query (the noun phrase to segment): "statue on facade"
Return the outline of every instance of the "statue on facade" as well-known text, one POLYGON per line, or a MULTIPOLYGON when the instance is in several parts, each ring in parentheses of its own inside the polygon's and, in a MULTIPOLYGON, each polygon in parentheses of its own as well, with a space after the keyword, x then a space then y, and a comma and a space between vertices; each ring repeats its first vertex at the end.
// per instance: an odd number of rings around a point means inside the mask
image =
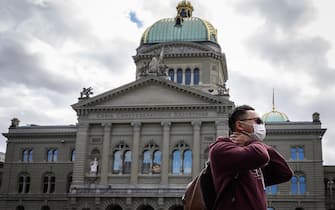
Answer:
POLYGON ((224 84, 216 84, 218 87, 217 92, 219 96, 221 96, 228 95, 229 93, 229 88, 226 88, 225 82, 224 84))
POLYGON ((97 158, 95 157, 93 161, 90 162, 90 173, 96 175, 98 171, 98 166, 99 164, 97 158))
POLYGON ((11 124, 9 128, 16 128, 19 126, 20 120, 18 118, 14 118, 11 120, 11 124))
POLYGON ((92 90, 94 89, 91 87, 87 87, 89 88, 82 88, 84 89, 80 92, 80 96, 79 99, 85 99, 91 97, 89 96, 93 94, 92 90))
POLYGON ((164 46, 161 51, 159 56, 153 56, 149 64, 145 63, 144 64, 139 70, 140 72, 140 76, 146 76, 150 75, 159 76, 167 76, 167 72, 168 66, 163 62, 164 52, 164 46))

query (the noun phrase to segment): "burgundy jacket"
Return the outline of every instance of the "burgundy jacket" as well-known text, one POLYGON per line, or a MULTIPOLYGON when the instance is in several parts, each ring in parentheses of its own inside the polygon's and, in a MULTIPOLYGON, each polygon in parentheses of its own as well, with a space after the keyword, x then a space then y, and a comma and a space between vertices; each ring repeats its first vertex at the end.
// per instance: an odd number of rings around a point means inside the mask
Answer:
POLYGON ((279 153, 269 146, 260 141, 254 140, 250 141, 243 147, 237 145, 228 138, 218 137, 215 143, 210 146, 209 156, 210 160, 214 184, 217 192, 223 193, 218 201, 217 200, 216 210, 266 210, 267 206, 266 201, 265 186, 268 186, 281 183, 290 180, 293 174, 286 161, 279 153), (236 181, 233 180, 235 176, 237 177, 236 181))

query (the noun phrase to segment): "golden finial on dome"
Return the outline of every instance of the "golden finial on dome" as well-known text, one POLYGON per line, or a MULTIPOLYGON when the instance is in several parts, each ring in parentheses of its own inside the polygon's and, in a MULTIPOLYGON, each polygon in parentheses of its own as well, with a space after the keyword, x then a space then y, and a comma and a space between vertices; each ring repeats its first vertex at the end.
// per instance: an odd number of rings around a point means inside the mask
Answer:
POLYGON ((273 108, 272 106, 272 111, 275 111, 275 107, 274 96, 274 87, 273 90, 272 102, 273 108))
POLYGON ((286 114, 282 112, 276 111, 275 104, 274 93, 274 89, 273 87, 272 104, 272 111, 269 112, 264 114, 262 117, 263 121, 266 122, 288 122, 289 120, 286 114))
POLYGON ((183 1, 179 2, 176 8, 177 10, 177 17, 179 16, 183 18, 187 18, 192 17, 193 7, 190 2, 191 1, 185 0, 181 0, 183 1))

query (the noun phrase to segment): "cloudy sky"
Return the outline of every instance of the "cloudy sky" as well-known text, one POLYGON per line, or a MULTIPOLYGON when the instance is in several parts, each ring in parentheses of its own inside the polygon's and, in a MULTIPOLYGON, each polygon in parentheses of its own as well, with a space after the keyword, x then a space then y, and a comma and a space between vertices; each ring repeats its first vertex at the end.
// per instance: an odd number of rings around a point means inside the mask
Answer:
MULTIPOLYGON (((135 80, 135 66, 131 56, 136 54, 141 35, 145 29, 159 19, 169 17, 175 17, 178 0, 124 0, 120 1, 110 0, 0 0, 0 133, 7 132, 12 118, 19 117, 21 125, 32 124, 47 125, 76 124, 76 116, 70 105, 76 102, 82 87, 93 86, 95 95, 135 80)), ((194 7, 193 15, 210 21, 218 30, 219 42, 226 56, 229 74, 228 86, 230 90, 231 98, 236 104, 252 104, 262 114, 272 109, 272 89, 275 89, 276 110, 286 113, 291 121, 312 121, 312 112, 319 112, 323 127, 328 129, 323 140, 323 156, 325 164, 335 164, 335 81, 335 29, 333 25, 335 0, 277 0, 273 1, 263 0, 191 0, 194 7)), ((4 152, 6 148, 6 139, 0 136, 0 151, 4 152)))

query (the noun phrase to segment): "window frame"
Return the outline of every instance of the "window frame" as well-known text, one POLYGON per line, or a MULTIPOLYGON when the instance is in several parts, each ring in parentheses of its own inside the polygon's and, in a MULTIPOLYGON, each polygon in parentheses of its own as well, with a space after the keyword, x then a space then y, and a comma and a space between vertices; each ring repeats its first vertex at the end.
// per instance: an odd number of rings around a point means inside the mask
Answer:
POLYGON ((42 177, 42 193, 45 194, 50 194, 55 193, 56 189, 56 179, 55 174, 51 172, 46 172, 42 177))
POLYGON ((18 191, 16 191, 20 194, 26 194, 30 192, 31 180, 30 174, 26 173, 20 173, 18 177, 18 189, 17 187, 18 191))
POLYGON ((172 156, 171 161, 171 174, 176 176, 181 175, 185 176, 192 175, 193 167, 193 153, 190 146, 187 144, 183 142, 176 144, 173 149, 171 155, 172 156), (188 150, 191 154, 191 166, 189 172, 185 173, 186 170, 185 165, 185 155, 188 150))

